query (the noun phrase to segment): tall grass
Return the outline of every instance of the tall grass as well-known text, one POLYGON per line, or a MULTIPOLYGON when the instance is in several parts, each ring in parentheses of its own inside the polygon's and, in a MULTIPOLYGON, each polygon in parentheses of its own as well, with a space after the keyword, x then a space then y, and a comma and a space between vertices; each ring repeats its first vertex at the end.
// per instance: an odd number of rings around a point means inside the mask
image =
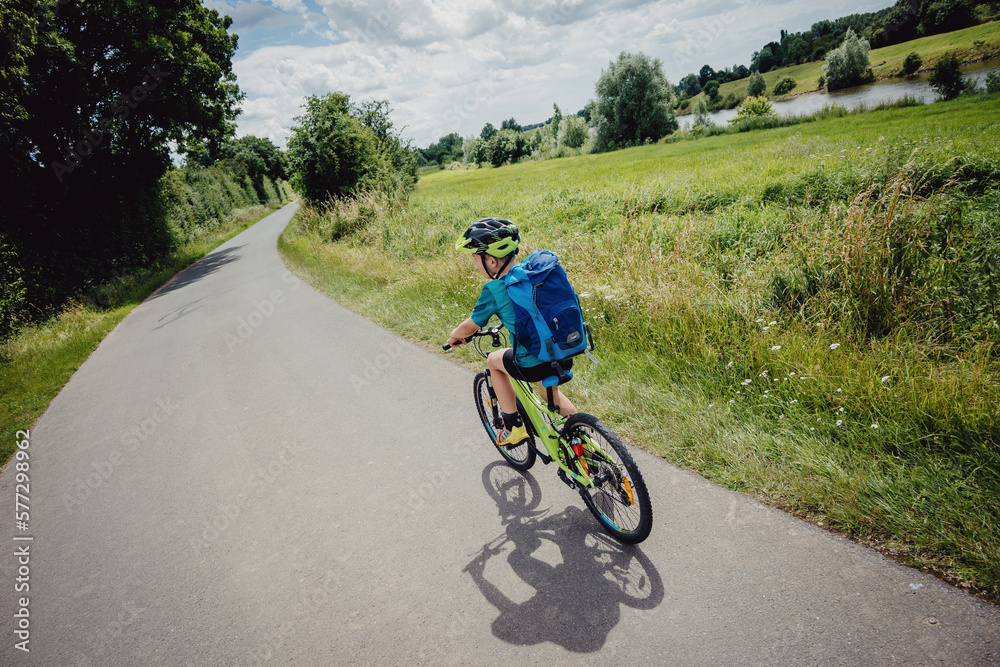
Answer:
POLYGON ((451 241, 475 218, 496 214, 518 222, 526 251, 548 246, 562 257, 594 329, 604 364, 582 366, 569 390, 582 409, 596 413, 629 439, 679 465, 845 533, 994 598, 1000 596, 1000 403, 996 277, 1000 216, 1000 146, 981 140, 1000 131, 1000 100, 972 99, 822 119, 802 125, 493 169, 435 173, 422 180, 409 207, 387 211, 336 237, 312 222, 289 226, 278 245, 288 262, 345 304, 413 338, 436 344, 469 312, 483 284, 466 257, 454 254, 451 241))

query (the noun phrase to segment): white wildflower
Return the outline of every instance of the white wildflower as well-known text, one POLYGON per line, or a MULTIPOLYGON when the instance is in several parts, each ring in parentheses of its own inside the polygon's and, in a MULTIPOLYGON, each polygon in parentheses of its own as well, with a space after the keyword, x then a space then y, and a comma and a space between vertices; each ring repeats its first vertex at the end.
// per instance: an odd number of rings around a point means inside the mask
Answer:
POLYGON ((891 376, 887 375, 885 376, 883 376, 880 381, 883 385, 884 384, 889 380, 891 379, 891 376))
POLYGON ((836 422, 836 426, 840 427, 843 423, 842 420, 839 420, 839 418, 836 422))
POLYGON ((775 321, 771 321, 769 324, 769 326, 774 326, 778 323, 775 321))
POLYGON ((771 347, 771 351, 777 351, 781 349, 781 345, 775 345, 771 347))
POLYGON ((830 349, 832 350, 836 350, 840 345, 839 343, 835 343, 830 345, 830 349))
POLYGON ((877 423, 873 423, 871 427, 873 429, 879 429, 879 424, 877 423))

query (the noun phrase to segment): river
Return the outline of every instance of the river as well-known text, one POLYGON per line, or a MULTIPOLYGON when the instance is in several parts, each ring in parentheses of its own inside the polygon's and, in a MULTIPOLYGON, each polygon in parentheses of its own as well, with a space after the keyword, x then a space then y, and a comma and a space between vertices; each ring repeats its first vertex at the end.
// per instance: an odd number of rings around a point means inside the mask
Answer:
MULTIPOLYGON (((808 114, 816 111, 828 104, 837 103, 851 110, 863 105, 871 106, 900 99, 908 95, 927 103, 933 102, 938 96, 928 82, 929 73, 922 73, 910 77, 889 79, 866 85, 841 90, 830 93, 818 92, 803 94, 786 101, 771 102, 775 112, 782 116, 808 114)), ((984 63, 978 63, 961 67, 966 81, 975 80, 979 86, 983 87, 986 75, 991 71, 1000 69, 1000 63, 995 60, 984 63)), ((712 121, 719 125, 724 125, 738 114, 734 108, 708 114, 712 121)), ((681 129, 689 129, 694 116, 690 114, 678 117, 681 129)))

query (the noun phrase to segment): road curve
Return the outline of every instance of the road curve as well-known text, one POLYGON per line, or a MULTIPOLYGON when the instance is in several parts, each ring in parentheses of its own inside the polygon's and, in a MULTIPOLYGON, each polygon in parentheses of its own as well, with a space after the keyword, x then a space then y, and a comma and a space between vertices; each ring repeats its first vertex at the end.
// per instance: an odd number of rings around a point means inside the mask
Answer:
POLYGON ((654 533, 638 548, 624 549, 605 537, 580 500, 540 463, 524 477, 500 464, 484 437, 471 403, 471 373, 370 323, 302 283, 280 262, 274 243, 296 208, 292 204, 258 223, 176 276, 124 319, 77 372, 31 431, 27 529, 15 527, 15 466, 0 475, 0 614, 0 665, 482 664, 648 662, 685 665, 907 664, 1000 665, 1000 610, 933 578, 637 451, 654 504, 654 533))

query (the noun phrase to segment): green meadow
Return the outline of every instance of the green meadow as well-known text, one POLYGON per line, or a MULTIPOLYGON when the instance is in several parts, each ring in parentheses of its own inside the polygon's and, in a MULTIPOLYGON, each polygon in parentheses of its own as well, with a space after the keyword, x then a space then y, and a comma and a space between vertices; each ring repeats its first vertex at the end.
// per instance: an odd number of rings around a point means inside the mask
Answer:
MULTIPOLYGON (((545 247, 557 251, 566 266, 596 335, 600 366, 581 358, 568 391, 581 409, 598 415, 630 442, 689 470, 850 537, 993 599, 1000 599, 1000 309, 997 274, 1000 252, 1000 100, 993 96, 829 118, 789 127, 501 167, 436 172, 422 178, 408 204, 371 196, 321 211, 303 208, 279 240, 279 250, 290 267, 352 309, 434 350, 470 311, 483 285, 468 256, 453 251, 454 240, 471 221, 489 214, 509 218, 522 230, 524 251, 545 247)), ((450 357, 476 368, 476 357, 466 349, 450 357)), ((443 412, 474 409, 469 406, 442 406, 443 412)), ((669 515, 658 526, 669 531, 669 515)))

